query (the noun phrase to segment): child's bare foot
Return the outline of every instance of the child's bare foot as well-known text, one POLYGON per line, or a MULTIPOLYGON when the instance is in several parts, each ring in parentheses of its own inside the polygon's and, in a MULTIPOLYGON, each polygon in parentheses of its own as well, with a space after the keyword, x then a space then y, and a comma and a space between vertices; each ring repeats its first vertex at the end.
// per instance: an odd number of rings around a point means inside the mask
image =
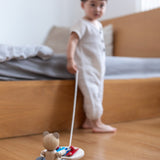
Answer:
POLYGON ((95 133, 115 133, 117 129, 113 127, 112 127, 109 125, 107 125, 101 122, 101 120, 97 119, 99 120, 92 121, 92 131, 95 133))
POLYGON ((95 120, 90 120, 86 118, 86 119, 82 126, 83 129, 93 129, 91 130, 95 133, 112 133, 116 132, 117 129, 113 127, 109 126, 111 125, 107 125, 103 123, 102 123, 101 119, 95 120))
POLYGON ((117 129, 108 125, 103 124, 99 126, 93 128, 92 131, 95 133, 115 133, 117 129))
POLYGON ((85 121, 82 126, 83 129, 92 129, 92 125, 90 120, 86 118, 85 121))

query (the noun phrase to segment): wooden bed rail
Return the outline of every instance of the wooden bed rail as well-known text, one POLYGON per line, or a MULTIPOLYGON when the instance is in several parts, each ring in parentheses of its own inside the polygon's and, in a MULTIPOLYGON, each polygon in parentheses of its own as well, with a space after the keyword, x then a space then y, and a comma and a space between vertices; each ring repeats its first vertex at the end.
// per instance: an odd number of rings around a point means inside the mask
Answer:
MULTIPOLYGON (((51 81, 22 81, 4 82, 0 82, 0 138, 26 135, 35 134, 41 133, 46 130, 51 131, 70 130, 71 121, 72 115, 73 99, 74 91, 74 80, 55 80, 51 81)), ((152 79, 123 80, 105 80, 104 89, 104 99, 103 104, 104 108, 103 121, 107 123, 114 123, 149 118, 156 117, 160 116, 160 78, 156 78, 152 79)), ((80 128, 80 127, 84 120, 83 101, 81 93, 79 91, 78 96, 76 113, 75 122, 75 128, 80 128)))
MULTIPOLYGON (((34 134, 40 133, 46 130, 51 131, 65 130, 70 129, 72 114, 73 101, 74 93, 74 80, 55 80, 51 81, 12 81, 0 82, 0 138, 34 134)), ((77 108, 76 113, 77 115, 75 119, 75 128, 79 128, 84 118, 82 106, 82 96, 80 92, 78 93, 77 108)))

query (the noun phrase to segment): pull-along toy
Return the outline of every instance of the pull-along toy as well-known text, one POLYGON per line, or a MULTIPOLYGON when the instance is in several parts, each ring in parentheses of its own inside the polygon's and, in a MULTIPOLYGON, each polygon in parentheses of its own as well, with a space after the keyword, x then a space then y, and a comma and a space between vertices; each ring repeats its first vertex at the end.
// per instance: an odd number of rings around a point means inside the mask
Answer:
POLYGON ((43 145, 45 149, 45 150, 42 151, 40 155, 42 157, 39 157, 35 160, 77 160, 83 157, 84 155, 84 150, 80 148, 71 146, 73 134, 74 123, 75 117, 76 104, 77 98, 78 80, 78 71, 76 72, 75 83, 74 100, 73 108, 72 119, 70 135, 69 146, 59 146, 59 134, 57 132, 51 133, 50 133, 46 131, 42 134, 44 135, 43 140, 43 145))

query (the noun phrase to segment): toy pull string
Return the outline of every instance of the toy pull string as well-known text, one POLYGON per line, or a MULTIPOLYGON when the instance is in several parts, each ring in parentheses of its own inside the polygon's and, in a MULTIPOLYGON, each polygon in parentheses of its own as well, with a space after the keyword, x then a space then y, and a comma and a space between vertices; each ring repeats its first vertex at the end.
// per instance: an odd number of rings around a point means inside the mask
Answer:
POLYGON ((71 128, 70 137, 69 146, 71 146, 73 134, 73 130, 75 117, 76 104, 77 96, 78 82, 78 71, 76 72, 75 81, 75 86, 74 99, 73 112, 72 117, 72 121, 71 128))

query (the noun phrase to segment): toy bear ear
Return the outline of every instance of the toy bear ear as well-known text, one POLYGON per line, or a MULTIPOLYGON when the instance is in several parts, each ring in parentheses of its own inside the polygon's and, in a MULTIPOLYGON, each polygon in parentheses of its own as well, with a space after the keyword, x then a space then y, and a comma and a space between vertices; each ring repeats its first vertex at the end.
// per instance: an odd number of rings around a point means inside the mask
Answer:
POLYGON ((44 131, 43 134, 43 136, 45 136, 49 134, 49 132, 48 131, 44 131))
POLYGON ((58 140, 59 136, 59 133, 58 132, 54 132, 53 134, 58 140))

